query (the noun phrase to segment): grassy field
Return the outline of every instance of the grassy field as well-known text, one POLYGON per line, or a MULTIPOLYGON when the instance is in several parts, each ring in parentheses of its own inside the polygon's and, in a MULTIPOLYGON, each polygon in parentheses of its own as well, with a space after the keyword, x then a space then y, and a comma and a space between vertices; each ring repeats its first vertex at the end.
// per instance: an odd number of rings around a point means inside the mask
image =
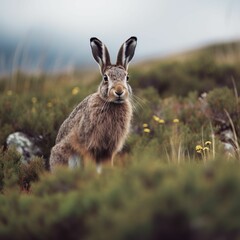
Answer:
POLYGON ((104 166, 102 175, 97 175, 94 163, 89 162, 84 169, 69 170, 65 168, 61 169, 54 174, 50 174, 46 169, 51 148, 54 143, 59 126, 77 104, 85 97, 96 90, 100 79, 99 71, 52 75, 42 74, 35 76, 17 72, 0 80, 0 144, 2 148, 0 155, 0 239, 58 239, 64 237, 71 239, 240 239, 240 154, 239 150, 240 122, 240 100, 238 94, 240 87, 240 43, 229 43, 216 45, 163 59, 140 63, 130 68, 130 82, 134 92, 133 101, 135 110, 131 133, 122 151, 114 160, 114 167, 104 166), (31 136, 42 136, 42 140, 38 143, 42 150, 44 156, 33 159, 29 165, 21 164, 20 157, 14 150, 4 148, 6 137, 14 131, 21 131, 31 136))

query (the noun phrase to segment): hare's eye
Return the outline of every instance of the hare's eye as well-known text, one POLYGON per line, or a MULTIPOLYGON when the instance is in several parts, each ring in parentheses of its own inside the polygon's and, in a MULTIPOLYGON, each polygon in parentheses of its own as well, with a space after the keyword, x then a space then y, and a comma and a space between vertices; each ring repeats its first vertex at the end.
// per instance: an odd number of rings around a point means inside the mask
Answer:
POLYGON ((129 81, 129 77, 128 74, 126 78, 127 82, 129 81))
POLYGON ((104 82, 108 82, 108 77, 109 76, 105 75, 103 77, 104 82))

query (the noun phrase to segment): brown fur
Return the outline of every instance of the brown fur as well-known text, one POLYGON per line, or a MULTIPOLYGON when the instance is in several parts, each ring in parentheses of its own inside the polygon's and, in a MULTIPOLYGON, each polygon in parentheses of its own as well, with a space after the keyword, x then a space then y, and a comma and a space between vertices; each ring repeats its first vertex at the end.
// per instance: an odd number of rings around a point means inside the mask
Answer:
POLYGON ((67 165, 70 157, 74 155, 78 155, 84 158, 89 157, 96 161, 98 163, 111 160, 122 147, 129 132, 132 115, 132 107, 130 99, 131 93, 131 88, 126 81, 127 71, 121 66, 109 65, 104 67, 102 74, 108 76, 108 81, 102 81, 97 92, 87 97, 77 106, 63 123, 60 128, 56 140, 56 144, 52 149, 50 159, 50 167, 52 171, 56 165, 67 165), (116 94, 121 94, 123 92, 123 96, 120 97, 116 94))

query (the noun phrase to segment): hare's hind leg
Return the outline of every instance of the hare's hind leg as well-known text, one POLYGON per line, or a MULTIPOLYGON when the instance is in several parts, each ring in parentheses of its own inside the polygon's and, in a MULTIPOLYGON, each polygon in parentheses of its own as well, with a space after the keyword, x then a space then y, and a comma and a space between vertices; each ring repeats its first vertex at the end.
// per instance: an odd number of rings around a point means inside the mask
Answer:
POLYGON ((59 165, 68 165, 69 158, 73 155, 75 154, 70 145, 67 144, 63 142, 60 142, 57 144, 52 148, 49 162, 50 166, 50 170, 53 171, 56 166, 59 165))

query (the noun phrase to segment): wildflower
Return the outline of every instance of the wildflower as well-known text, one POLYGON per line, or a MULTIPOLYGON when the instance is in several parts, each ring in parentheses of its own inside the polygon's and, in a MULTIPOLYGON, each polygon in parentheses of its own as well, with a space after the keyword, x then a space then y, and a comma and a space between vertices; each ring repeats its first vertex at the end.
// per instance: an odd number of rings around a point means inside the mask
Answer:
POLYGON ((147 122, 146 124, 145 122, 143 125, 143 128, 147 128, 148 126, 147 122))
POLYGON ((72 90, 72 95, 77 95, 78 94, 80 89, 78 88, 80 87, 74 87, 72 90))
POLYGON ((48 108, 50 108, 54 105, 50 102, 48 102, 47 105, 48 108))
POLYGON ((211 150, 207 147, 204 147, 203 150, 204 151, 208 151, 211 150))
POLYGON ((175 118, 174 120, 173 118, 173 123, 179 123, 179 119, 175 118))
POLYGON ((10 90, 8 90, 7 93, 8 96, 12 96, 13 92, 10 90))
POLYGON ((164 124, 165 122, 165 120, 164 119, 160 119, 157 121, 161 124, 164 124))
POLYGON ((204 148, 200 145, 196 145, 196 147, 195 148, 197 153, 201 153, 201 152, 203 149, 204 148))
POLYGON ((143 132, 144 131, 146 133, 150 133, 152 131, 148 128, 144 128, 143 132))
POLYGON ((31 102, 32 100, 33 105, 34 104, 37 102, 37 98, 36 97, 32 97, 31 102))
POLYGON ((211 141, 206 141, 204 145, 211 145, 212 144, 211 141))
POLYGON ((153 114, 153 119, 157 122, 159 122, 160 118, 158 116, 154 115, 153 114))

